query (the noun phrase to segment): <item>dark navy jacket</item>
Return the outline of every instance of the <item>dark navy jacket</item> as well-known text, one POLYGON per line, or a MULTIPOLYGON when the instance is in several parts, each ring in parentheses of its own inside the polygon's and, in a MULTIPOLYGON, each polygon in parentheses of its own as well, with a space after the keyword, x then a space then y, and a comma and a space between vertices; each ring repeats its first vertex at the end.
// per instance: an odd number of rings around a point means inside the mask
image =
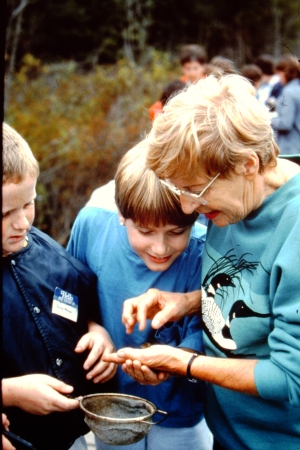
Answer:
MULTIPOLYGON (((47 374, 74 386, 73 396, 83 395, 100 390, 98 386, 87 380, 83 366, 87 353, 77 354, 73 351, 78 341, 87 331, 88 316, 97 321, 97 312, 93 309, 97 306, 96 289, 96 280, 94 274, 80 262, 67 253, 63 248, 48 236, 33 227, 28 236, 28 245, 18 252, 3 259, 3 347, 2 378, 7 378, 36 373, 47 374), (52 313, 53 294, 56 286, 78 297, 79 308, 77 323, 52 313)), ((68 449, 76 438, 89 431, 84 422, 82 413, 80 409, 64 413, 58 412, 43 416, 32 415, 17 408, 7 408, 6 412, 11 423, 10 430, 30 442, 40 450, 59 450, 68 449)))

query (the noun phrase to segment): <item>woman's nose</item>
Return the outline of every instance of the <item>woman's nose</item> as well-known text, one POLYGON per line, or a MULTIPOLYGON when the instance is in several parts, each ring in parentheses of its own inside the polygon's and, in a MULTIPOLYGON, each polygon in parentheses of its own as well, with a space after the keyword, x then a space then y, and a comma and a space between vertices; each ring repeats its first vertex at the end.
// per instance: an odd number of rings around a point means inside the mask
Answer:
POLYGON ((183 194, 183 195, 180 196, 180 200, 181 206, 182 209, 185 214, 190 214, 194 212, 200 206, 199 202, 195 202, 194 200, 189 198, 183 194))

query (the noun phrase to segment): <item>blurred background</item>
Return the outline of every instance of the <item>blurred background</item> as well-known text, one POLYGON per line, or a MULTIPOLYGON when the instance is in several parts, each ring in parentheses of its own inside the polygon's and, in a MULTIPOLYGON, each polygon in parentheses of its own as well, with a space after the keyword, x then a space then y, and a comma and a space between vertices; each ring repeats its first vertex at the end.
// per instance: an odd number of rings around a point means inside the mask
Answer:
POLYGON ((277 58, 284 53, 290 53, 300 59, 300 0, 186 0, 182 1, 162 0, 6 0, 5 82, 4 119, 27 140, 40 164, 41 174, 39 178, 35 225, 65 246, 68 239, 74 219, 95 188, 104 184, 114 177, 116 166, 124 153, 147 134, 151 127, 149 108, 158 98, 165 85, 181 75, 179 56, 180 48, 186 44, 198 44, 205 48, 208 62, 217 55, 230 59, 238 70, 246 64, 252 64, 258 55, 265 53, 277 58))

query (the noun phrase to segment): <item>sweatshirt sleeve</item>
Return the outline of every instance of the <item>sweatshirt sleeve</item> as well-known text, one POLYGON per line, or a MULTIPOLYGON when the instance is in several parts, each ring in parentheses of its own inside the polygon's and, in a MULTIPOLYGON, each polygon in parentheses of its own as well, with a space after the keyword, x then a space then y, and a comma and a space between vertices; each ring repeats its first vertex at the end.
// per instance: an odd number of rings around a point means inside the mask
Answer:
MULTIPOLYGON (((269 359, 260 360, 255 367, 255 380, 257 389, 261 397, 270 400, 289 402, 294 405, 300 406, 300 290, 300 220, 299 205, 297 211, 298 218, 287 238, 283 244, 274 262, 270 276, 270 296, 273 327, 268 340, 271 351, 269 359)), ((284 235, 284 226, 288 227, 287 220, 282 220, 282 228, 277 231, 284 235)))

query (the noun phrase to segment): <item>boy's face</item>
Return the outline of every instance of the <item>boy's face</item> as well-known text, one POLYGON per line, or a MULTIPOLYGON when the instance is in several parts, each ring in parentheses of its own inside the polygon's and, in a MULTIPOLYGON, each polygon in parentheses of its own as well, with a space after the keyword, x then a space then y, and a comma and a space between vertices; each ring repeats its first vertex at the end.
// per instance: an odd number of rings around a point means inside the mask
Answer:
POLYGON ((205 64, 201 64, 197 61, 190 61, 192 62, 187 62, 182 65, 182 72, 184 76, 186 76, 189 81, 193 83, 193 82, 197 81, 205 76, 206 66, 205 64))
POLYGON ((7 182, 2 187, 2 256, 6 256, 11 253, 19 251, 24 246, 25 238, 27 235, 33 222, 35 213, 34 200, 36 196, 35 185, 36 187, 36 177, 27 176, 24 180, 18 183, 7 182))
POLYGON ((179 255, 185 250, 189 242, 191 230, 191 227, 179 227, 175 225, 169 225, 156 227, 150 226, 145 227, 135 224, 131 219, 127 219, 125 222, 129 242, 132 248, 144 262, 151 271, 164 271, 168 269, 179 255))

